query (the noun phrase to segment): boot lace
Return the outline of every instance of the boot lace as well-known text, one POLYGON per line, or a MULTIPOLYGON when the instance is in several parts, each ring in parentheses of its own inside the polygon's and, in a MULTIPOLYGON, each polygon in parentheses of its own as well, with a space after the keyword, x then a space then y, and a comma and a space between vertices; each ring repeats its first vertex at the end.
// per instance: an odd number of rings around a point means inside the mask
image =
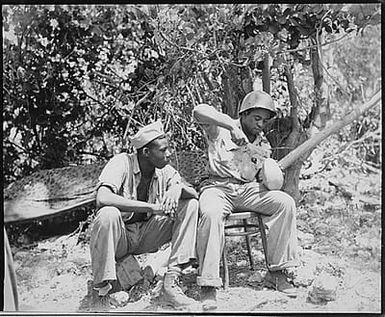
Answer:
POLYGON ((171 288, 175 290, 178 294, 183 295, 184 295, 184 293, 181 288, 179 284, 179 278, 175 278, 172 282, 171 284, 171 288))

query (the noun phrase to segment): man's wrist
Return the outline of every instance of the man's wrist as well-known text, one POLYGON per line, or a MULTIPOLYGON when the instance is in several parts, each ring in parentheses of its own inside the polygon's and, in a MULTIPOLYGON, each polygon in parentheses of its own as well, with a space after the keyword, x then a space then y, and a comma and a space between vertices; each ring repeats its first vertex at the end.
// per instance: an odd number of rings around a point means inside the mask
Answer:
POLYGON ((229 122, 227 122, 228 128, 227 128, 230 132, 232 131, 236 131, 238 128, 236 122, 233 120, 229 120, 229 122))
POLYGON ((154 214, 156 208, 156 204, 152 203, 150 203, 148 209, 148 213, 153 214, 154 214))

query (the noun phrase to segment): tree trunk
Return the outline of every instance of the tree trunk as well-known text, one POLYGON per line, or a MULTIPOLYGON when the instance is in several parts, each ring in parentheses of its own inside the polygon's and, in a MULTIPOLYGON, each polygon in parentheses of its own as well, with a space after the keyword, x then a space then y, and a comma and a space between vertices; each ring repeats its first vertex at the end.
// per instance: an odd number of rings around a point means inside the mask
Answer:
MULTIPOLYGON (((322 62, 319 49, 316 47, 311 50, 311 54, 312 68, 314 81, 315 103, 313 107, 311 112, 313 116, 313 123, 318 129, 322 129, 326 126, 326 122, 330 119, 330 113, 329 92, 328 87, 324 80, 322 65, 322 62)), ((318 43, 313 39, 312 43, 315 44, 318 43)))
MULTIPOLYGON (((285 74, 287 81, 288 88, 291 105, 291 111, 289 117, 275 119, 265 130, 265 134, 271 145, 273 150, 272 156, 275 160, 279 160, 286 156, 291 150, 295 149, 298 145, 302 143, 307 139, 307 135, 300 124, 297 111, 298 105, 294 84, 292 72, 289 68, 285 68, 285 74)), ((306 158, 303 157, 285 170, 285 181, 282 190, 288 193, 297 201, 299 200, 299 176, 302 165, 306 158)))
MULTIPOLYGON (((302 143, 307 139, 307 135, 303 128, 300 124, 298 117, 298 111, 297 113, 298 105, 297 96, 295 91, 295 87, 292 73, 289 67, 285 67, 285 74, 287 81, 289 95, 291 106, 290 114, 290 118, 292 122, 292 129, 285 143, 288 151, 295 148, 302 143)), ((301 160, 298 160, 288 168, 286 169, 284 186, 282 190, 286 192, 292 196, 296 202, 300 199, 299 186, 299 177, 302 166, 305 160, 310 154, 309 152, 303 156, 301 160)))
POLYGON ((249 67, 241 67, 230 64, 226 66, 226 72, 222 74, 223 90, 223 96, 222 111, 227 114, 234 119, 238 117, 238 110, 241 102, 245 95, 251 91, 253 86, 252 77, 249 67))

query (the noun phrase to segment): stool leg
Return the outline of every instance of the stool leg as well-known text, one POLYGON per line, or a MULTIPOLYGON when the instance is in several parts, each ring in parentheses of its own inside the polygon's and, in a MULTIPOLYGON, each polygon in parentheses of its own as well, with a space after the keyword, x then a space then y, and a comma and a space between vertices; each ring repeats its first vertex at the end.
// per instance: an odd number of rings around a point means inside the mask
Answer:
POLYGON ((269 265, 267 257, 267 239, 266 235, 265 226, 263 222, 262 218, 259 214, 257 217, 258 218, 259 228, 261 235, 264 252, 267 269, 269 270, 269 265))
MULTIPOLYGON (((248 255, 250 263, 251 270, 254 270, 254 260, 251 251, 250 236, 246 235, 246 242, 248 253, 248 255)), ((247 232, 248 231, 247 226, 248 224, 247 219, 244 219, 243 221, 245 232, 247 232)))
POLYGON ((227 290, 229 285, 229 273, 227 259, 227 251, 226 242, 226 238, 225 238, 222 255, 223 271, 223 285, 225 290, 227 290))

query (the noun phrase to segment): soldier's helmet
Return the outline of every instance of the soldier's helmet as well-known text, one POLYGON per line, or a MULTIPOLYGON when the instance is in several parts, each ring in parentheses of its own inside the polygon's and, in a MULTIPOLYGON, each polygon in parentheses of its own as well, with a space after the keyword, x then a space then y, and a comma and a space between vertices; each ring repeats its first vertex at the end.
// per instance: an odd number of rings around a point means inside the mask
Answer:
POLYGON ((267 110, 271 112, 273 118, 277 113, 275 108, 274 103, 270 95, 263 91, 252 91, 245 96, 242 102, 241 106, 239 110, 239 115, 244 112, 250 109, 262 108, 267 110))

